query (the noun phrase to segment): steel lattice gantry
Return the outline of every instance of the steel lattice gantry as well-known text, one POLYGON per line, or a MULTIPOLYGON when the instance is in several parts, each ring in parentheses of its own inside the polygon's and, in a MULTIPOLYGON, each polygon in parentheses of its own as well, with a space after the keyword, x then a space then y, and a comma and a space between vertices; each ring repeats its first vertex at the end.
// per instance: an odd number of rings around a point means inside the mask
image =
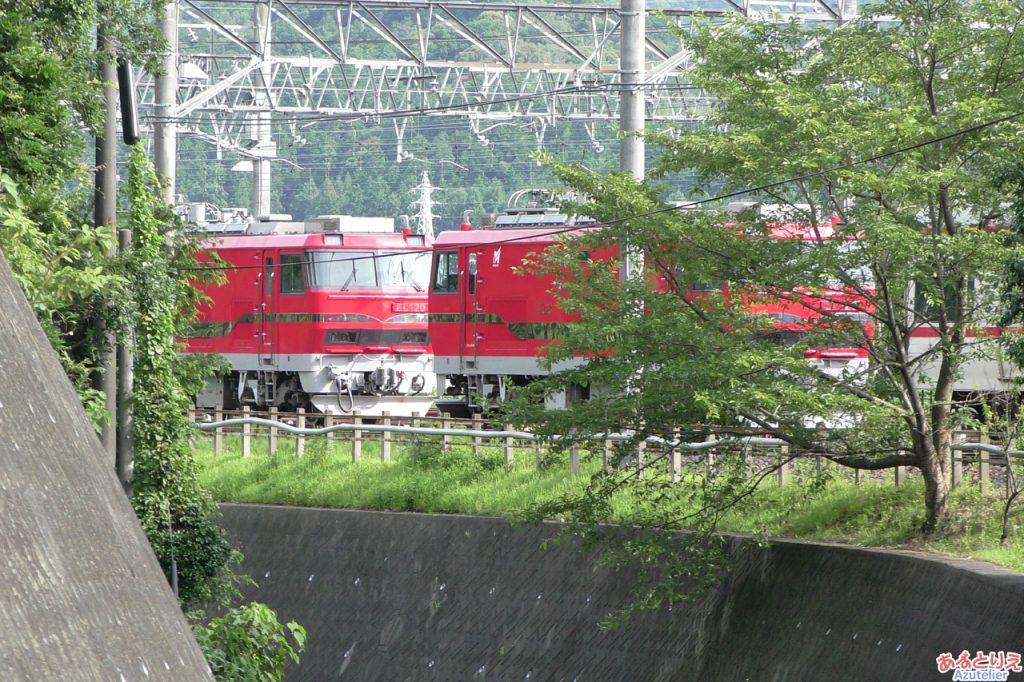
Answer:
MULTIPOLYGON (((158 106, 157 84, 143 73, 137 80, 144 121, 199 137, 253 159, 273 158, 270 124, 272 118, 298 136, 302 127, 322 120, 394 120, 399 156, 407 116, 457 117, 465 120, 480 137, 495 120, 530 120, 541 141, 544 129, 559 120, 574 119, 589 125, 619 118, 619 33, 624 14, 617 4, 532 4, 447 0, 179 0, 167 9, 176 56, 162 87, 177 94, 175 103, 158 106)), ((709 102, 687 82, 689 54, 679 35, 667 29, 666 22, 685 28, 698 7, 697 0, 680 2, 649 0, 643 85, 647 121, 681 121, 699 119, 709 102)), ((732 13, 820 22, 841 22, 856 15, 855 0, 745 0, 703 0, 699 5, 704 16, 720 17, 732 13)))

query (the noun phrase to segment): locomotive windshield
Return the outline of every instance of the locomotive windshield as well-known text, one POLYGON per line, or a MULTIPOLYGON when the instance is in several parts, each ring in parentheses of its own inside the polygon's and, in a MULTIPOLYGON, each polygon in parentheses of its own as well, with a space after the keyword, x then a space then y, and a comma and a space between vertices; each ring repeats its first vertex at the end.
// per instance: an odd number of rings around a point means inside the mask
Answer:
POLYGON ((391 252, 378 260, 378 266, 384 287, 411 287, 418 291, 424 291, 430 276, 430 253, 425 251, 419 252, 391 252))
POLYGON ((358 289, 405 288, 423 291, 429 276, 430 262, 428 252, 396 252, 341 250, 309 251, 309 278, 311 288, 339 290, 358 289))

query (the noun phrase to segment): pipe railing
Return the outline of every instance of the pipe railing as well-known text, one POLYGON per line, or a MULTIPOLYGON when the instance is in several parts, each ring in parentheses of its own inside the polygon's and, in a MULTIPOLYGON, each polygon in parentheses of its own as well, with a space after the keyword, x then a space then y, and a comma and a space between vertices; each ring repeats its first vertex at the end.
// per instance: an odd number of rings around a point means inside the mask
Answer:
MULTIPOLYGON (((344 431, 357 431, 375 433, 389 432, 397 434, 474 437, 490 439, 509 438, 526 441, 547 442, 557 442, 563 438, 543 436, 528 431, 506 430, 426 427, 397 424, 339 423, 323 427, 297 427, 285 421, 254 417, 195 423, 199 429, 207 432, 235 426, 251 425, 278 429, 294 435, 315 436, 344 431)), ((782 439, 752 436, 732 437, 694 442, 687 442, 680 440, 668 440, 658 436, 647 436, 645 443, 675 449, 698 452, 721 447, 735 446, 788 447, 792 444, 782 439)), ((960 442, 951 446, 953 450, 964 452, 982 452, 1015 458, 1024 458, 1024 450, 1009 450, 993 444, 960 442)), ((615 442, 633 442, 635 437, 632 433, 622 433, 598 434, 577 440, 595 441, 608 440, 615 442)), ((829 457, 819 452, 800 455, 829 457)), ((439 420, 440 418, 419 417, 415 419, 439 420)))
MULTIPOLYGON (((352 422, 330 423, 334 417, 299 412, 295 414, 277 414, 275 419, 253 416, 246 416, 221 419, 225 411, 217 410, 216 420, 194 423, 199 430, 218 434, 215 443, 221 440, 225 430, 239 428, 243 439, 243 456, 248 456, 251 447, 247 440, 252 438, 251 427, 267 428, 273 441, 278 431, 296 436, 296 456, 301 456, 303 438, 322 436, 331 438, 334 433, 353 433, 354 460, 364 434, 380 434, 384 461, 390 461, 390 435, 439 437, 446 448, 450 438, 471 438, 474 454, 481 447, 505 447, 506 467, 512 467, 514 441, 532 443, 538 454, 538 463, 542 446, 567 440, 561 437, 544 436, 527 431, 508 428, 498 430, 482 428, 483 420, 478 416, 471 420, 456 419, 447 415, 426 417, 383 417, 384 423, 362 423, 360 415, 351 415, 352 422), (323 426, 304 427, 305 419, 314 416, 329 422, 323 426), (418 425, 419 421, 442 422, 442 427, 418 425), (412 425, 388 422, 412 420, 412 425), (469 425, 465 427, 446 426, 451 423, 469 425)), ((745 452, 778 449, 791 458, 827 460, 829 455, 822 453, 788 452, 791 444, 781 439, 754 435, 714 437, 695 442, 650 435, 639 443, 633 431, 612 433, 601 433, 585 438, 573 437, 569 446, 571 472, 577 474, 579 466, 579 447, 581 442, 592 442, 604 448, 605 467, 610 466, 612 444, 631 443, 636 450, 623 454, 623 458, 635 456, 637 473, 642 476, 645 466, 643 459, 645 446, 651 446, 670 455, 669 472, 676 481, 681 469, 680 457, 687 453, 708 453, 709 457, 718 449, 741 449, 745 452)), ((1007 466, 1011 459, 1024 458, 1024 451, 1006 448, 986 442, 964 442, 965 432, 957 432, 953 445, 953 486, 959 485, 963 474, 963 465, 971 460, 980 464, 982 481, 990 479, 990 465, 1007 466), (963 456, 974 452, 975 458, 968 460, 963 456)), ((896 467, 896 484, 906 478, 906 467, 896 467)), ((778 472, 779 481, 784 482, 789 479, 784 462, 778 472)), ((1011 485, 1010 476, 1005 476, 1007 488, 1011 485)), ((861 474, 857 472, 855 480, 859 482, 861 474)), ((215 444, 215 454, 220 450, 215 444)))

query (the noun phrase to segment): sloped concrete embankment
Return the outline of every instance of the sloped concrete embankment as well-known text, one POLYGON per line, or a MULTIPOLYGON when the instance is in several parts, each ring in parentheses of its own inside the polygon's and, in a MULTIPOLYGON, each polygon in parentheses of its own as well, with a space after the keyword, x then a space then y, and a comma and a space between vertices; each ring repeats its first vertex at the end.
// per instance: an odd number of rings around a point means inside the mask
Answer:
POLYGON ((595 626, 600 617, 624 601, 634 578, 629 571, 594 570, 592 562, 565 544, 542 549, 543 541, 556 533, 556 527, 516 528, 492 518, 226 505, 222 522, 246 555, 244 569, 260 583, 246 595, 269 603, 283 619, 297 619, 310 631, 309 648, 289 680, 757 680, 805 682, 811 680, 950 680, 936 671, 935 657, 942 652, 1024 650, 1024 576, 970 561, 942 561, 910 554, 796 543, 774 543, 765 549, 738 538, 732 544, 734 567, 718 588, 697 603, 639 617, 622 629, 602 634, 595 626))
POLYGON ((4 258, 0 252, 0 542, 0 681, 172 680, 176 682, 214 679, 113 470, 114 459, 102 450, 79 399, 4 258))

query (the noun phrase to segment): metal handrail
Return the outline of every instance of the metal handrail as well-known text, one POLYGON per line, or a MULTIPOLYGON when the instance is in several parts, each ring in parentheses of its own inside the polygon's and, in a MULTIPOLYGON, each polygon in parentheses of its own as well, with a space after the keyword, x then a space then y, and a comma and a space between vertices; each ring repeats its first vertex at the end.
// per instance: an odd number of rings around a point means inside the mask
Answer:
MULTIPOLYGON (((380 433, 386 432, 415 435, 476 437, 489 439, 506 438, 527 441, 560 441, 561 437, 545 437, 527 431, 462 429, 397 425, 341 423, 322 427, 298 427, 286 422, 256 417, 247 417, 200 423, 195 424, 200 430, 210 431, 233 426, 252 425, 278 429, 295 435, 314 436, 343 431, 375 432, 380 433)), ((783 447, 791 444, 781 439, 752 436, 726 438, 696 442, 684 442, 680 440, 669 440, 656 436, 649 436, 644 440, 648 444, 693 452, 698 452, 722 447, 737 446, 783 447)), ((982 452, 1016 458, 1024 458, 1024 450, 1008 450, 999 446, 983 443, 954 443, 951 449, 962 452, 982 452)), ((587 440, 609 440, 615 442, 629 442, 634 440, 632 433, 596 434, 587 440)))

